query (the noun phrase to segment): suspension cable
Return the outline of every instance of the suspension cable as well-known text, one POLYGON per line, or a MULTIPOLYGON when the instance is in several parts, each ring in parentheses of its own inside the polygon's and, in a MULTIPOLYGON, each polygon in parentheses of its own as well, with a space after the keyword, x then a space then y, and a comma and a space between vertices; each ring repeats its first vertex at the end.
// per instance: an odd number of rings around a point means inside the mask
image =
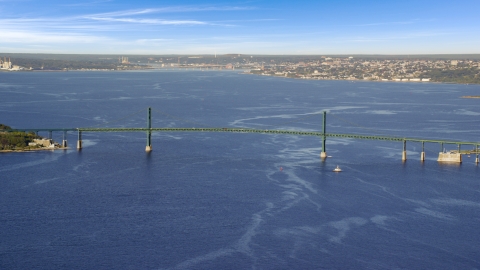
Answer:
POLYGON ((208 127, 208 125, 197 122, 192 121, 179 117, 169 114, 159 110, 151 108, 153 109, 151 110, 159 113, 170 118, 180 121, 192 124, 197 125, 208 127))
POLYGON ((142 108, 142 109, 135 112, 124 117, 119 118, 112 121, 101 123, 90 127, 92 128, 97 127, 101 125, 106 125, 116 123, 120 121, 124 120, 135 115, 136 115, 145 110, 145 108, 142 108))
POLYGON ((272 125, 266 125, 264 126, 271 127, 276 127, 283 126, 287 124, 296 123, 309 118, 320 115, 324 112, 320 112, 322 113, 314 113, 304 117, 298 118, 294 120, 287 121, 272 125))
MULTIPOLYGON (((376 134, 381 135, 390 136, 390 134, 387 134, 376 129, 365 127, 352 122, 344 119, 340 117, 335 115, 336 114, 329 114, 329 116, 333 116, 335 118, 339 119, 339 120, 357 127, 367 130, 374 131, 376 134)), ((431 152, 435 153, 438 152, 424 145, 424 149, 431 152)))
POLYGON ((390 134, 387 134, 376 129, 365 127, 355 123, 347 120, 335 115, 336 114, 329 114, 329 116, 336 118, 341 121, 349 124, 353 126, 355 126, 362 129, 373 131, 378 134, 381 135, 390 136, 390 134))

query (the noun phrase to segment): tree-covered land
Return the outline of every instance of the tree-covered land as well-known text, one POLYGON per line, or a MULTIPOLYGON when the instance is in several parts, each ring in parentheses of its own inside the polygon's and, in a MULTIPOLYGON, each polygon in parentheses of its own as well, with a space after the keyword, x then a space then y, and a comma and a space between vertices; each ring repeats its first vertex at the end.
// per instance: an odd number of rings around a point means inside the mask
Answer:
POLYGON ((16 65, 23 67, 27 70, 36 70, 55 71, 78 70, 126 70, 143 69, 148 67, 146 66, 141 66, 133 64, 127 63, 122 64, 110 59, 108 60, 96 59, 98 60, 68 60, 46 59, 38 59, 12 58, 11 61, 16 65))
POLYGON ((65 70, 88 69, 101 69, 114 70, 118 68, 115 64, 103 61, 83 61, 63 60, 41 59, 30 59, 16 58, 11 60, 16 62, 13 63, 21 66, 35 70, 65 70))
POLYGON ((464 68, 462 69, 448 70, 436 69, 428 71, 422 74, 423 77, 429 77, 432 81, 439 82, 465 83, 480 84, 480 70, 477 68, 464 68))
POLYGON ((0 150, 23 150, 39 148, 38 146, 29 146, 27 145, 35 139, 42 138, 31 131, 31 133, 19 132, 10 132, 11 128, 3 124, 0 124, 0 150))

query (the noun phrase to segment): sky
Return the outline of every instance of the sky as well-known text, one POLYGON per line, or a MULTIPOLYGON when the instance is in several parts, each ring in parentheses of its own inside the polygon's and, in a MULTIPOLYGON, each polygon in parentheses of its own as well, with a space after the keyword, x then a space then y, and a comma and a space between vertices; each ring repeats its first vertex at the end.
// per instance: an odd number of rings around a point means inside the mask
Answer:
POLYGON ((309 0, 278 0, 238 1, 216 0, 209 1, 201 0, 135 0, 0 0, 0 53, 118 54, 231 54, 304 55, 358 54, 480 54, 480 0, 394 0, 309 0))

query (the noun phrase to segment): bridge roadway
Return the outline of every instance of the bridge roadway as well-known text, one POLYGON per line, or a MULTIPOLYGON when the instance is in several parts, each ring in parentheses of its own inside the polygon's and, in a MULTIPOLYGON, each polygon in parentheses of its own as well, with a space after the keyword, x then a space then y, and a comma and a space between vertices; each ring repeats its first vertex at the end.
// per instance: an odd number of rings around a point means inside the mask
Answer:
POLYGON ((417 142, 436 143, 470 145, 480 145, 480 142, 466 142, 458 141, 436 140, 429 139, 409 138, 383 136, 371 135, 349 134, 324 133, 320 132, 310 131, 277 130, 250 129, 246 128, 150 128, 152 129, 144 128, 79 128, 75 131, 88 132, 146 132, 150 131, 167 132, 221 132, 244 133, 278 134, 311 136, 341 138, 362 139, 373 140, 396 141, 402 142, 404 141, 417 142))
POLYGON ((149 128, 73 128, 44 128, 40 129, 17 129, 11 131, 22 131, 26 132, 30 131, 41 132, 39 131, 58 132, 127 132, 149 132, 147 131, 156 132, 221 132, 244 133, 278 134, 295 135, 340 138, 375 140, 406 142, 435 143, 446 144, 467 145, 480 146, 480 142, 467 142, 461 141, 439 140, 430 139, 410 138, 372 135, 350 134, 322 133, 324 132, 306 131, 280 130, 257 129, 239 128, 149 128))

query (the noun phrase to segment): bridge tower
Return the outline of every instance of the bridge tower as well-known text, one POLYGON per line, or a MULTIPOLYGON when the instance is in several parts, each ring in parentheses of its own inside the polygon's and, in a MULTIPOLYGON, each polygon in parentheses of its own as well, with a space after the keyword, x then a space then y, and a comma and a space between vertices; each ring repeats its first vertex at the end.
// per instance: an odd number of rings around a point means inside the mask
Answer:
POLYGON ((323 127, 322 144, 322 151, 320 155, 321 159, 325 159, 327 157, 326 148, 326 111, 324 111, 323 114, 323 127))
POLYGON ((151 136, 151 107, 148 108, 147 121, 147 140, 146 147, 145 151, 148 152, 152 151, 151 136))

